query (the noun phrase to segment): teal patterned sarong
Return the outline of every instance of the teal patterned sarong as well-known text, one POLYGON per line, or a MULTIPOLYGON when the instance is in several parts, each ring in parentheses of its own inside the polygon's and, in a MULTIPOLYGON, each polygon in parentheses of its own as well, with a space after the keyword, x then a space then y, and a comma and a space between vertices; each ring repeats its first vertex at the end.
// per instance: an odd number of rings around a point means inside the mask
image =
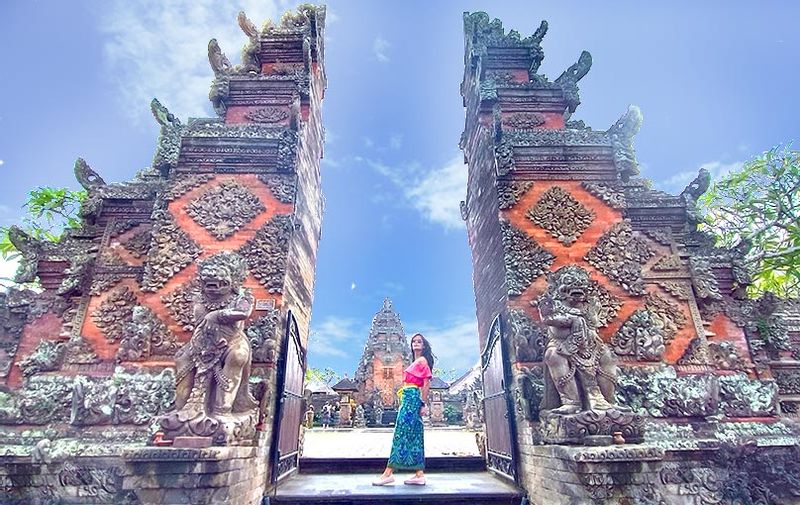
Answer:
POLYGON ((387 466, 393 469, 412 470, 423 470, 425 465, 424 454, 424 447, 423 424, 420 414, 420 409, 422 405, 420 390, 415 387, 403 387, 401 396, 401 405, 397 416, 391 452, 387 466))

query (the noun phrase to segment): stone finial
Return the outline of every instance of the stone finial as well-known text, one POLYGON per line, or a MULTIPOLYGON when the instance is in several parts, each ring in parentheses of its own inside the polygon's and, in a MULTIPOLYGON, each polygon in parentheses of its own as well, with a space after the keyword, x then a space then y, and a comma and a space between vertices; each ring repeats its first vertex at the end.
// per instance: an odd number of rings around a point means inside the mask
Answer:
POLYGON ((74 171, 76 178, 83 188, 87 190, 91 190, 106 185, 106 184, 102 177, 93 170, 84 159, 78 158, 75 163, 74 167, 74 171))
POLYGON ((626 113, 613 125, 608 129, 606 133, 610 139, 614 150, 614 162, 620 177, 623 181, 628 181, 630 177, 639 174, 638 163, 633 143, 634 137, 640 130, 643 119, 642 113, 638 106, 630 105, 626 113))

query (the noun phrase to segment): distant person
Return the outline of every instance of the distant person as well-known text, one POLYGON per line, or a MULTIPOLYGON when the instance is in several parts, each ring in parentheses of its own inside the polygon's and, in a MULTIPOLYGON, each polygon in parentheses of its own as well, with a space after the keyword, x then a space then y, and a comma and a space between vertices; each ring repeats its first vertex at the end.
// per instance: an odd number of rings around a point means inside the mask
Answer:
POLYGON ((430 345, 422 334, 416 333, 411 340, 411 350, 415 360, 404 372, 404 383, 398 392, 400 403, 395 426, 391 452, 384 473, 372 484, 378 486, 392 484, 394 480, 393 474, 394 470, 411 470, 415 472, 415 476, 404 481, 408 485, 425 485, 424 467, 425 463, 424 452, 424 438, 422 417, 425 412, 430 386, 430 382, 434 360, 430 345))
POLYGON ((321 417, 322 427, 325 429, 329 428, 331 423, 332 417, 332 407, 329 402, 326 402, 322 409, 322 419, 321 417))
POLYGON ((305 424, 306 428, 312 428, 313 426, 315 413, 314 406, 312 405, 311 404, 305 414, 305 424))

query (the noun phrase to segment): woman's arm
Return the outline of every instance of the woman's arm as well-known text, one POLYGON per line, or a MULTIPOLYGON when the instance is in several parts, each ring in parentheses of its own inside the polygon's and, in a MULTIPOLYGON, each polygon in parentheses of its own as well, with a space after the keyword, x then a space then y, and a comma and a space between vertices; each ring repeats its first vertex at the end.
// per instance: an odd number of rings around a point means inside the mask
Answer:
MULTIPOLYGON (((430 379, 424 379, 423 385, 420 389, 421 397, 423 404, 423 409, 428 403, 429 392, 430 386, 430 379)), ((419 413, 422 414, 422 412, 419 413)))

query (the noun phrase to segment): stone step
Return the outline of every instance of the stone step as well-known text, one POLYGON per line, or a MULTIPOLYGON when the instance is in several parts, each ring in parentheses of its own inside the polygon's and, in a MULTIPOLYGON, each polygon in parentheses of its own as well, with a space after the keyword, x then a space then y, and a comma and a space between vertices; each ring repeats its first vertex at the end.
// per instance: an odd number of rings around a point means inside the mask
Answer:
MULTIPOLYGON (((305 474, 357 473, 382 473, 388 459, 384 458, 308 458, 304 457, 300 459, 299 468, 300 473, 305 474)), ((426 471, 465 472, 482 472, 486 470, 485 460, 479 456, 442 456, 426 458, 426 471)))
POLYGON ((411 472, 398 472, 394 485, 377 487, 370 485, 378 474, 352 474, 348 473, 326 474, 298 474, 287 479, 278 486, 277 492, 263 502, 272 505, 376 505, 383 504, 400 505, 435 504, 458 505, 519 505, 524 494, 512 484, 487 472, 439 472, 431 471, 426 473, 427 486, 404 485, 403 480, 409 476, 411 472))

